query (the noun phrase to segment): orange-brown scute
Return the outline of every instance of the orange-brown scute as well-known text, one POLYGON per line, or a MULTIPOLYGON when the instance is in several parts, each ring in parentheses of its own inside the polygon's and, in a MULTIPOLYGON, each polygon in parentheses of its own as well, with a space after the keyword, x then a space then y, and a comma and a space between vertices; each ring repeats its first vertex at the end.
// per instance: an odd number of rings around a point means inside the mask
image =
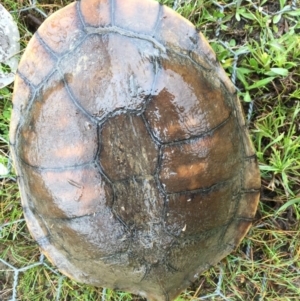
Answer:
POLYGON ((30 165, 44 168, 59 167, 64 167, 83 164, 91 161, 94 157, 98 148, 97 143, 97 136, 96 125, 79 110, 72 102, 62 82, 56 82, 54 79, 51 84, 45 84, 43 90, 39 93, 28 114, 27 118, 22 125, 20 132, 20 142, 23 146, 20 149, 20 158, 30 165))
POLYGON ((163 156, 160 178, 169 193, 178 192, 186 190, 204 189, 233 178, 238 174, 243 162, 241 157, 228 155, 241 152, 240 146, 236 139, 235 131, 234 130, 235 126, 232 118, 231 118, 219 128, 215 129, 213 134, 205 136, 201 138, 191 139, 180 144, 176 144, 164 147, 163 156))

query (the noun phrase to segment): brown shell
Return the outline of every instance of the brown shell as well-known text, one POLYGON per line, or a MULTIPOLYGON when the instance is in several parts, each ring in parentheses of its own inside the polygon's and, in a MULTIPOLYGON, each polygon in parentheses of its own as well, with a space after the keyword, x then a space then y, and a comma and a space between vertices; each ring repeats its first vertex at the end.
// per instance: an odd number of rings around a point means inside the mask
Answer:
POLYGON ((172 300, 205 270, 219 261, 236 247, 249 229, 259 200, 260 178, 254 150, 245 126, 244 118, 234 87, 217 61, 215 55, 201 33, 197 32, 192 24, 168 8, 150 0, 83 0, 67 6, 47 19, 32 38, 20 63, 15 85, 13 114, 10 135, 11 147, 18 176, 25 216, 31 233, 49 259, 65 274, 81 282, 137 293, 151 300, 172 300))

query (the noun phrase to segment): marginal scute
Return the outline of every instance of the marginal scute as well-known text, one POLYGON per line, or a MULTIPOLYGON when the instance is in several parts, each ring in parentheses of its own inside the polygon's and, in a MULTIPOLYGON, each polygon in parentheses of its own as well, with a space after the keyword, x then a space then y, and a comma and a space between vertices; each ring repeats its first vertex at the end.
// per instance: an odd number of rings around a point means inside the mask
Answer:
POLYGON ((246 234, 249 230, 252 224, 251 220, 249 219, 241 219, 237 218, 233 220, 233 221, 226 229, 226 231, 223 237, 222 236, 222 241, 228 245, 230 245, 232 249, 236 248, 240 243, 242 239, 246 234))
POLYGON ((60 54, 73 49, 84 34, 83 30, 81 29, 82 25, 76 10, 76 5, 77 4, 73 3, 58 11, 57 14, 50 16, 47 21, 46 26, 44 22, 40 27, 38 31, 40 36, 51 49, 55 52, 60 54))
POLYGON ((159 12, 159 2, 149 1, 145 2, 138 0, 126 0, 128 1, 120 0, 115 0, 115 25, 135 32, 143 33, 146 35, 154 35, 154 32, 159 12))
MULTIPOLYGON (((28 205, 31 201, 25 191, 21 189, 22 197, 22 202, 23 210, 27 225, 30 232, 37 242, 43 242, 43 244, 40 243, 41 247, 45 247, 44 246, 48 241, 47 237, 49 236, 48 228, 47 227, 44 223, 41 217, 30 209, 28 205)), ((22 185, 24 184, 23 182, 22 185)))
POLYGON ((244 192, 242 196, 241 197, 238 208, 237 207, 236 215, 238 218, 253 219, 255 215, 256 209, 258 205, 260 193, 259 191, 252 191, 248 192, 244 192))
POLYGON ((24 119, 25 112, 32 93, 31 89, 27 83, 19 76, 21 75, 16 74, 15 78, 14 99, 12 114, 11 118, 9 138, 11 144, 14 144, 17 138, 16 138, 18 127, 22 121, 23 117, 24 119))
POLYGON ((194 47, 190 50, 189 54, 192 59, 199 64, 204 68, 209 69, 213 69, 218 63, 216 59, 216 55, 211 47, 201 32, 198 32, 194 37, 194 47))
POLYGON ((244 147, 245 157, 253 157, 255 154, 255 150, 251 139, 249 135, 248 131, 246 127, 242 127, 240 132, 244 147))
POLYGON ((247 125, 246 125, 244 113, 239 100, 237 96, 233 97, 234 107, 234 113, 238 123, 240 127, 239 133, 240 137, 243 142, 245 157, 253 157, 255 153, 254 147, 247 129, 247 125))
POLYGON ((91 162, 96 154, 97 148, 96 142, 97 136, 96 125, 79 110, 74 104, 64 85, 63 81, 57 80, 55 77, 50 79, 39 92, 36 100, 33 104, 20 130, 19 146, 19 155, 27 164, 43 168, 55 168, 73 166, 91 162))
POLYGON ((260 172, 258 166, 257 158, 254 155, 253 157, 245 158, 245 162, 244 173, 245 173, 243 186, 245 190, 251 190, 251 189, 259 191, 261 186, 260 176, 260 172))
POLYGON ((189 21, 182 17, 183 16, 178 15, 174 19, 174 12, 169 8, 163 5, 163 11, 160 17, 160 21, 158 24, 156 33, 155 37, 161 42, 168 47, 183 54, 188 54, 193 47, 195 43, 195 36, 197 32, 195 28, 189 21))
POLYGON ((83 1, 80 1, 79 4, 82 16, 86 25, 89 26, 98 27, 102 27, 107 26, 111 24, 111 1, 109 0, 87 0, 83 1))
MULTIPOLYGON (((80 279, 83 283, 86 278, 86 274, 85 276, 84 273, 81 268, 80 268, 74 263, 68 260, 65 260, 69 255, 67 251, 62 247, 58 247, 53 245, 47 236, 42 241, 38 241, 38 242, 40 246, 43 250, 43 252, 54 266, 58 267, 61 272, 65 275, 71 278, 73 278, 80 279)), ((31 220, 29 215, 26 220, 31 220)))

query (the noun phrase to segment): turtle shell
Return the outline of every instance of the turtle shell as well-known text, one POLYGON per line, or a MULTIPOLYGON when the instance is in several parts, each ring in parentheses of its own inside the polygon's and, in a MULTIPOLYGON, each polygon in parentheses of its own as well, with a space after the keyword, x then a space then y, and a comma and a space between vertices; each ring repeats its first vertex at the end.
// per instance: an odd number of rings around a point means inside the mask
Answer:
POLYGON ((133 292, 152 300, 172 300, 204 271, 219 261, 237 246, 248 230, 254 217, 259 198, 260 178, 255 153, 246 128, 240 104, 234 88, 202 34, 197 32, 193 25, 170 9, 150 0, 84 0, 68 5, 47 19, 32 38, 21 60, 15 82, 10 138, 11 148, 19 182, 24 213, 30 232, 48 258, 63 273, 80 282, 133 292))

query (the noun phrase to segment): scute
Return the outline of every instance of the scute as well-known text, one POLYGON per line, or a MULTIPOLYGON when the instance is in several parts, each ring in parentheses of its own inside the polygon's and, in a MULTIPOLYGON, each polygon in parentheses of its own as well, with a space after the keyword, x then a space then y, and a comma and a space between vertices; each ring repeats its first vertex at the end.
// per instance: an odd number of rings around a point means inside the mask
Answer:
POLYGON ((29 43, 20 63, 15 83, 14 102, 10 133, 11 149, 18 177, 24 214, 30 232, 50 261, 66 275, 80 282, 137 293, 151 301, 171 301, 204 271, 230 253, 239 243, 249 229, 254 218, 259 198, 260 180, 258 165, 235 89, 202 34, 197 32, 193 25, 170 9, 151 0, 81 0, 67 6, 47 19, 29 43))
POLYGON ((149 35, 154 35, 159 15, 160 6, 158 2, 151 1, 147 1, 143 2, 139 0, 124 1, 122 0, 116 0, 114 4, 115 12, 114 25, 124 28, 131 31, 143 33, 149 35))
POLYGON ((72 94, 81 107, 92 116, 100 120, 119 110, 140 110, 144 107, 144 102, 151 93, 154 77, 154 69, 152 61, 159 54, 148 41, 132 40, 118 34, 104 34, 102 35, 91 35, 85 38, 80 46, 61 63, 61 68, 72 94), (89 83, 89 88, 85 87, 87 82, 89 83))
POLYGON ((99 156, 100 163, 106 175, 113 181, 119 181, 128 179, 128 178, 141 176, 154 175, 157 166, 158 156, 158 150, 148 131, 144 122, 141 116, 123 114, 109 119, 104 125, 101 134, 101 148, 99 156), (143 136, 143 140, 137 139, 143 136))
POLYGON ((159 69, 153 89, 155 95, 145 111, 145 116, 157 139, 161 142, 166 143, 193 138, 204 134, 212 130, 223 122, 229 117, 231 104, 226 100, 226 94, 222 89, 219 78, 215 78, 208 73, 202 70, 189 59, 184 57, 176 58, 170 53, 168 59, 162 59, 161 63, 162 67, 159 69), (168 116, 167 120, 164 116, 168 116))
POLYGON ((16 137, 18 129, 24 115, 29 102, 32 96, 31 94, 32 92, 30 86, 17 74, 15 77, 14 101, 11 119, 12 120, 10 126, 10 135, 9 139, 11 144, 15 144, 17 137, 16 137))
POLYGON ((195 27, 190 25, 192 24, 180 15, 175 15, 174 11, 167 7, 163 5, 162 10, 160 17, 160 21, 157 26, 156 38, 169 48, 171 48, 178 52, 182 54, 188 54, 191 49, 193 49, 196 41, 197 32, 195 27))
POLYGON ((93 214, 71 219, 65 219, 45 218, 45 223, 53 225, 49 230, 50 240, 53 245, 65 249, 69 255, 67 259, 73 260, 84 261, 91 259, 98 261, 105 261, 104 258, 125 252, 128 247, 128 243, 124 242, 124 234, 123 227, 116 220, 111 218, 112 214, 108 207, 107 209, 93 214))
POLYGON ((43 88, 35 95, 35 99, 27 115, 27 119, 20 125, 20 131, 19 145, 21 145, 19 154, 23 161, 32 166, 36 166, 42 168, 55 168, 79 165, 90 162, 95 156, 98 147, 96 143, 97 137, 97 128, 88 117, 75 106, 62 80, 57 80, 55 76, 48 80, 48 84, 44 84, 43 88))
POLYGON ((86 165, 75 168, 50 170, 49 169, 39 170, 24 166, 24 173, 29 175, 24 181, 31 196, 31 204, 39 214, 46 218, 68 219, 91 215, 100 212, 105 207, 111 207, 112 203, 112 188, 101 175, 96 167, 91 165, 86 165), (40 201, 42 198, 43 202, 40 201))
POLYGON ((80 8, 82 18, 85 24, 85 25, 89 26, 98 27, 102 27, 107 26, 112 24, 112 21, 110 0, 91 0, 89 1, 81 1, 80 3, 79 10, 80 8))
POLYGON ((191 191, 171 194, 169 200, 167 207, 166 222, 167 229, 175 235, 185 234, 181 236, 188 237, 199 236, 209 231, 227 224, 233 218, 239 198, 238 194, 242 192, 239 191, 238 179, 234 178, 230 183, 221 183, 207 190, 191 191), (220 202, 219 199, 226 199, 228 202, 220 202))
POLYGON ((171 144, 164 147, 160 173, 160 179, 165 187, 166 191, 169 193, 184 191, 189 191, 199 189, 207 189, 221 182, 225 182, 239 174, 243 177, 243 165, 242 158, 238 156, 231 156, 235 153, 241 153, 241 146, 236 139, 236 126, 232 117, 223 123, 211 133, 200 138, 191 139, 180 143, 171 144))

